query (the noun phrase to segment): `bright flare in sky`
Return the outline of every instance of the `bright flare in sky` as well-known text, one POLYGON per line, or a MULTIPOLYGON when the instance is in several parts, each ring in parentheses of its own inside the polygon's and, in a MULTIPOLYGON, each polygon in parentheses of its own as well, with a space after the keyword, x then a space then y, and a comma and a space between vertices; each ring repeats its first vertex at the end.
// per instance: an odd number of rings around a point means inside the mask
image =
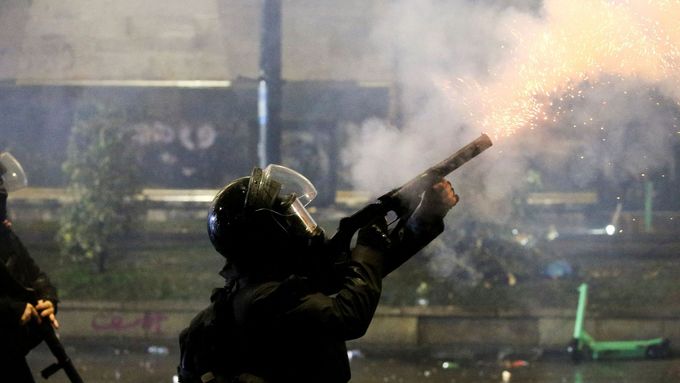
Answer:
POLYGON ((511 59, 494 68, 483 83, 468 79, 459 79, 444 85, 445 90, 458 100, 463 99, 473 123, 482 130, 496 137, 510 136, 519 130, 557 122, 562 114, 570 112, 556 106, 566 99, 580 97, 584 86, 596 87, 599 82, 618 78, 623 81, 638 80, 653 86, 668 86, 670 94, 677 102, 680 98, 680 6, 680 0, 581 0, 575 1, 545 0, 542 20, 514 19, 504 28, 512 42, 507 45, 511 59))

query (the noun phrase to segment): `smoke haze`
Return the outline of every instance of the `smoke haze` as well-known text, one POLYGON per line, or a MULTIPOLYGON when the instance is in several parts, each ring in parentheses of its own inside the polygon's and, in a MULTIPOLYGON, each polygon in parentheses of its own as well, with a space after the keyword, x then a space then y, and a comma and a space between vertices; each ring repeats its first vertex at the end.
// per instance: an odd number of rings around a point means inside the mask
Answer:
POLYGON ((465 204, 482 220, 505 220, 509 214, 508 200, 525 182, 528 170, 538 162, 552 170, 565 172, 564 188, 576 190, 603 176, 615 182, 672 165, 672 146, 676 136, 680 53, 680 2, 636 0, 627 1, 589 0, 570 2, 556 0, 515 2, 509 7, 506 2, 436 1, 392 1, 372 34, 375 46, 383 47, 395 63, 395 73, 401 88, 402 126, 398 129, 377 121, 369 121, 353 129, 345 155, 356 188, 377 193, 399 185, 484 132, 492 136, 495 146, 453 175, 465 204))

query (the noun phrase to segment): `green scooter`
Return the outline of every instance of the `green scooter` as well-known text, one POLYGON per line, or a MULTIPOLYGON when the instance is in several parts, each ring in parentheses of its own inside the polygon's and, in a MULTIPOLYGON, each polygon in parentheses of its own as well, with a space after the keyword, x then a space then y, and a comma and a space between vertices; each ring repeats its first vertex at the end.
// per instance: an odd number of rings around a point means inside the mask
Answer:
POLYGON ((570 355, 573 362, 577 363, 584 359, 589 358, 596 360, 606 357, 623 358, 664 358, 670 356, 670 340, 663 338, 657 338, 645 340, 615 341, 596 341, 583 329, 587 299, 588 287, 586 283, 582 283, 578 289, 580 293, 579 298, 572 341, 568 345, 567 350, 570 355))

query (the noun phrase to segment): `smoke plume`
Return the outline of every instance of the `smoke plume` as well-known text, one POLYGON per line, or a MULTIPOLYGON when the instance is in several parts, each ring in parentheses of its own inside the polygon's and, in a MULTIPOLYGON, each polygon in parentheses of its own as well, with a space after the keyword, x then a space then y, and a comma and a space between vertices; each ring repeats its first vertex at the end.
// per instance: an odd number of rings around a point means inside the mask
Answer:
POLYGON ((586 0, 575 2, 555 0, 516 2, 412 0, 391 1, 371 35, 376 47, 383 47, 395 63, 393 72, 400 87, 402 126, 394 127, 379 121, 369 121, 355 128, 345 153, 355 188, 378 193, 398 185, 454 151, 483 132, 490 134, 496 145, 453 175, 453 180, 465 203, 482 220, 502 221, 510 217, 509 201, 517 190, 525 186, 528 170, 537 166, 566 174, 561 187, 577 191, 600 177, 616 182, 633 177, 643 177, 650 172, 672 165, 672 145, 677 139, 677 109, 680 98, 680 0, 586 0))

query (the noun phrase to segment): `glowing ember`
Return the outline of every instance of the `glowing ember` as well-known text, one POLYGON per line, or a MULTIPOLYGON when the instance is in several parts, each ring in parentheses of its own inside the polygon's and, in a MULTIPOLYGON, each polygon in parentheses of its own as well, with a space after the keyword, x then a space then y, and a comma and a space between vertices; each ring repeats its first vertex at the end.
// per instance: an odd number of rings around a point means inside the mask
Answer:
MULTIPOLYGON (((511 22, 507 27, 507 35, 515 41, 511 53, 512 59, 502 66, 492 70, 484 85, 468 78, 443 84, 444 90, 458 100, 463 99, 475 124, 495 137, 511 135, 519 129, 527 127, 531 129, 543 124, 557 122, 560 116, 573 111, 563 107, 563 99, 580 97, 585 83, 592 88, 605 79, 616 77, 623 81, 636 79, 652 84, 662 82, 680 85, 680 0, 587 0, 573 1, 547 0, 544 4, 544 16, 540 24, 527 28, 527 20, 511 22)), ((602 100, 603 108, 608 101, 602 100)), ((676 100, 680 94, 675 92, 676 100)))

